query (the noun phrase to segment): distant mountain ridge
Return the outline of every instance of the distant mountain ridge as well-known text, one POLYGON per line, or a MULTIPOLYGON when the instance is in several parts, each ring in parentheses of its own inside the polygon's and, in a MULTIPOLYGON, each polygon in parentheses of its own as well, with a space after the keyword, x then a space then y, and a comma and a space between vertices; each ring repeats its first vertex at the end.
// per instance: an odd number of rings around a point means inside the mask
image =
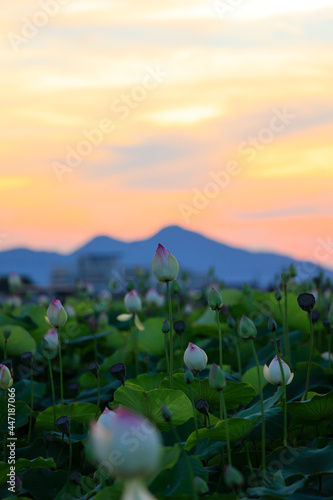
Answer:
MULTIPOLYGON (((132 267, 139 265, 145 268, 150 268, 153 256, 159 242, 167 248, 176 256, 181 269, 198 274, 207 272, 210 267, 214 266, 217 277, 233 285, 256 281, 259 285, 264 286, 273 281, 275 275, 280 273, 293 263, 298 267, 302 266, 301 262, 287 256, 265 252, 253 252, 231 247, 207 238, 197 233, 189 231, 177 226, 170 226, 163 229, 150 238, 128 243, 105 236, 97 236, 80 248, 68 255, 63 255, 52 252, 43 252, 26 249, 16 249, 0 252, 0 275, 6 275, 13 271, 19 274, 28 276, 37 284, 44 285, 48 284, 51 270, 56 267, 63 267, 71 270, 75 273, 78 257, 87 254, 113 254, 119 258, 119 266, 132 267)), ((333 271, 325 270, 328 277, 333 278, 333 271)), ((313 275, 319 270, 319 266, 313 266, 313 275)), ((308 273, 307 278, 312 277, 308 273)))

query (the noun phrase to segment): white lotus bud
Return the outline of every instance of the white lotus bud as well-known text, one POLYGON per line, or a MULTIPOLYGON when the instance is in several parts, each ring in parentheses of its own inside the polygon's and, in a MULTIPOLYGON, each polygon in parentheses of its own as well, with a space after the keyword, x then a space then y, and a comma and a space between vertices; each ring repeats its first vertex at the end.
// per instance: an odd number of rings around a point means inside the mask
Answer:
POLYGON ((200 371, 204 369, 207 365, 208 359, 207 355, 204 350, 200 348, 196 345, 192 343, 189 343, 187 348, 184 354, 184 363, 190 370, 195 371, 200 371))
MULTIPOLYGON (((282 376, 278 358, 276 355, 268 367, 265 363, 263 374, 266 380, 270 383, 274 385, 282 385, 282 376)), ((284 374, 285 380, 286 385, 290 384, 293 379, 294 375, 291 371, 288 365, 281 359, 282 366, 284 374)))

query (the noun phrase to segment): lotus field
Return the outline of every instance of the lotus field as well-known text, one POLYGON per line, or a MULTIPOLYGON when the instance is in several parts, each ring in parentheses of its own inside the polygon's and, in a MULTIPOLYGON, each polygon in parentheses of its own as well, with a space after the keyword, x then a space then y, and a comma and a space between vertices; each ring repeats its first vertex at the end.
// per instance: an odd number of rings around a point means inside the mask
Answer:
POLYGON ((279 276, 271 291, 258 291, 245 284, 242 289, 230 289, 210 275, 203 289, 193 289, 190 277, 179 267, 176 257, 161 244, 152 253, 152 274, 137 267, 136 278, 120 291, 114 283, 95 293, 91 286, 79 284, 73 295, 31 297, 25 293, 19 276, 13 273, 8 279, 11 294, 3 300, 0 313, 0 344, 1 348, 0 381, 1 429, 0 498, 105 500, 194 499, 202 498, 218 500, 247 499, 309 499, 333 498, 333 366, 331 348, 331 330, 333 326, 333 299, 331 283, 320 274, 314 280, 301 282, 293 265, 279 276))

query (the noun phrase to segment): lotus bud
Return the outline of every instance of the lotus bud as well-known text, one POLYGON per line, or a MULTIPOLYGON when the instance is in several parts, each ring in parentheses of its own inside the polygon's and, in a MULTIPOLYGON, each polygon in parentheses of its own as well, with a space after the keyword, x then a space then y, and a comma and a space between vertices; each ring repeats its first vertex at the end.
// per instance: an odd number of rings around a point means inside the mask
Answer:
POLYGON ((227 320, 227 325, 230 330, 233 330, 235 328, 236 324, 236 323, 234 319, 231 315, 228 315, 227 320))
POLYGON ((165 319, 162 325, 162 332, 166 334, 170 332, 170 324, 168 319, 165 319))
POLYGON ((65 433, 63 434, 69 435, 70 431, 71 423, 68 417, 66 416, 62 416, 56 420, 55 423, 60 432, 65 433))
POLYGON ((212 389, 218 391, 220 391, 224 389, 226 385, 226 382, 224 373, 219 366, 214 363, 213 363, 210 370, 209 379, 209 384, 212 389))
POLYGON ((48 330, 41 342, 42 347, 44 356, 50 359, 52 359, 57 356, 59 343, 58 337, 58 334, 56 329, 51 329, 49 330, 48 330))
MULTIPOLYGON (((279 361, 276 355, 268 367, 265 363, 263 373, 265 378, 270 384, 275 385, 279 385, 283 384, 279 361)), ((281 359, 282 366, 284 374, 286 386, 292 382, 294 375, 291 371, 288 365, 281 359)))
POLYGON ((209 411, 209 405, 207 401, 203 399, 199 399, 195 404, 195 406, 196 410, 200 412, 201 414, 208 415, 209 411))
POLYGON ((156 279, 160 282, 167 282, 176 280, 178 275, 179 269, 179 265, 176 259, 165 247, 158 243, 158 247, 155 253, 153 258, 152 267, 153 273, 156 279))
POLYGON ((273 318, 274 317, 270 316, 268 322, 268 330, 271 332, 276 332, 277 330, 277 324, 273 318))
POLYGON ((289 273, 291 278, 295 278, 297 275, 297 269, 295 265, 294 264, 290 264, 289 269, 289 273))
POLYGON ((65 308, 68 318, 74 318, 76 317, 76 313, 74 307, 71 305, 69 304, 65 306, 65 308))
POLYGON ((3 365, 5 364, 0 364, 0 389, 4 390, 5 391, 12 386, 13 382, 12 376, 10 371, 7 366, 3 365))
POLYGON ((237 469, 230 465, 225 466, 224 476, 225 482, 228 487, 232 490, 234 489, 238 490, 243 485, 244 481, 244 479, 242 475, 237 469))
POLYGON ((209 492, 209 488, 207 484, 203 479, 198 476, 196 476, 194 480, 195 487, 196 491, 199 496, 202 496, 208 493, 209 492))
POLYGON ((29 368, 31 368, 33 364, 33 356, 32 352, 25 352, 27 353, 23 353, 20 357, 21 360, 23 365, 29 368))
POLYGON ((213 287, 212 287, 209 293, 208 298, 208 304, 211 309, 214 310, 218 309, 218 310, 222 307, 223 303, 222 298, 218 291, 213 287))
POLYGON ((124 385, 125 381, 126 373, 126 367, 124 363, 117 363, 110 368, 110 372, 112 376, 118 380, 124 385))
POLYGON ((165 300, 164 296, 160 295, 155 288, 150 288, 147 292, 145 296, 145 300, 147 304, 152 305, 158 307, 162 307, 164 304, 165 300))
POLYGON ((251 319, 244 315, 242 315, 241 321, 240 321, 238 329, 239 336, 244 339, 248 339, 250 338, 255 339, 257 335, 257 330, 255 325, 251 319))
POLYGON ((185 383, 189 384, 193 383, 194 379, 194 376, 192 371, 190 370, 186 370, 184 375, 184 379, 185 383))
POLYGON ((93 361, 92 361, 88 363, 87 367, 90 372, 97 378, 99 371, 99 366, 97 362, 93 361))
POLYGON ((38 298, 38 305, 44 307, 48 305, 49 303, 49 297, 45 294, 40 294, 38 298))
POLYGON ((174 322, 173 326, 175 333, 181 335, 185 330, 185 322, 181 320, 179 320, 174 322))
POLYGON ((184 362, 188 369, 197 372, 202 370, 206 367, 208 360, 207 355, 204 350, 200 348, 196 345, 192 343, 189 343, 187 348, 184 354, 184 362))
POLYGON ((153 425, 146 419, 129 411, 123 407, 119 407, 114 411, 112 417, 108 412, 103 423, 99 422, 102 417, 93 425, 88 441, 91 446, 91 452, 94 460, 100 464, 104 471, 110 475, 123 479, 136 478, 136 479, 149 477, 155 473, 159 468, 161 444, 160 435, 153 425))
POLYGON ((5 342, 8 340, 11 334, 11 329, 7 328, 4 328, 3 331, 3 335, 5 342))
POLYGON ((274 294, 275 298, 278 302, 281 301, 282 297, 282 295, 280 289, 277 289, 274 294))
POLYGON ((310 313, 314 307, 315 305, 315 298, 313 294, 309 293, 303 293, 298 296, 297 301, 299 306, 302 310, 307 312, 310 313))
POLYGON ((288 284, 289 281, 291 276, 289 272, 285 272, 281 274, 281 277, 282 283, 284 286, 288 284))
POLYGON ((62 305, 61 301, 54 298, 53 298, 47 310, 47 318, 49 322, 49 324, 55 328, 63 327, 66 323, 67 321, 67 315, 66 311, 62 305))
POLYGON ((136 291, 136 290, 133 289, 125 295, 124 300, 125 307, 129 314, 130 313, 135 314, 139 312, 140 311, 142 306, 140 297, 139 296, 136 291))

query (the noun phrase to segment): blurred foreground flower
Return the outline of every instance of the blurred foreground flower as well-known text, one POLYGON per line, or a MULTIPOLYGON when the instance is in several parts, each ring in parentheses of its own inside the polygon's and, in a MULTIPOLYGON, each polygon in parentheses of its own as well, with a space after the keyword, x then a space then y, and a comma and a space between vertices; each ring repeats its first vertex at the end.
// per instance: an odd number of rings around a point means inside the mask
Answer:
MULTIPOLYGON (((263 372, 265 378, 270 384, 277 385, 281 385, 283 381, 280 367, 277 355, 274 358, 268 366, 265 363, 263 372)), ((294 373, 292 373, 288 365, 281 359, 282 366, 285 378, 285 384, 287 385, 291 383, 294 377, 294 373)))
POLYGON ((66 311, 62 305, 61 301, 55 298, 53 298, 47 310, 47 315, 46 320, 51 327, 57 328, 62 327, 66 324, 67 320, 67 315, 66 311))
POLYGON ((176 258, 162 245, 158 243, 158 247, 155 253, 153 258, 152 267, 153 273, 156 279, 160 282, 167 282, 176 280, 178 275, 179 269, 179 265, 176 258))
POLYGON ((88 440, 88 449, 92 459, 100 465, 104 473, 110 476, 123 479, 125 483, 122 500, 149 500, 154 498, 147 490, 144 481, 155 473, 159 468, 161 444, 160 434, 150 422, 139 415, 133 413, 127 409, 121 407, 113 412, 106 408, 96 423, 92 427, 88 440))
POLYGON ((192 343, 189 343, 187 348, 184 354, 184 362, 188 369, 195 372, 203 370, 207 366, 208 359, 207 355, 204 350, 200 348, 196 345, 192 343))

